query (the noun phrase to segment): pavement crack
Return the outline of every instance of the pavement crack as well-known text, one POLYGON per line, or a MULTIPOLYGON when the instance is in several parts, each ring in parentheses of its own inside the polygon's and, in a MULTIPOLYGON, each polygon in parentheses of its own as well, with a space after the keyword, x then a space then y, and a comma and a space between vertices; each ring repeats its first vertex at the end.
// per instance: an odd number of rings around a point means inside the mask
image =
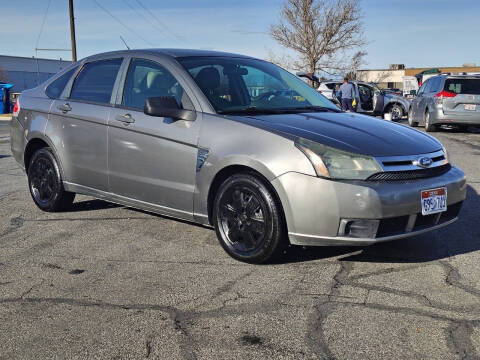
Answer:
POLYGON ((340 287, 345 284, 351 271, 353 270, 353 265, 351 262, 339 261, 340 267, 333 277, 327 298, 327 300, 323 300, 317 304, 313 306, 313 312, 310 318, 306 335, 306 342, 313 353, 320 359, 333 359, 335 358, 329 347, 327 339, 325 337, 323 326, 330 313, 334 311, 337 305, 337 301, 333 301, 340 295, 340 287))
POLYGON ((447 344, 449 348, 453 354, 459 356, 463 360, 476 360, 480 359, 473 344, 471 340, 471 336, 473 332, 473 327, 471 323, 463 321, 464 322, 451 322, 446 330, 447 344))
POLYGON ((146 356, 144 357, 148 358, 150 357, 152 349, 152 341, 151 337, 148 337, 145 342, 146 352, 146 356))
POLYGON ((448 285, 456 287, 479 298, 480 300, 480 290, 472 286, 467 285, 461 282, 461 276, 457 268, 456 268, 447 261, 439 261, 445 271, 446 275, 445 281, 448 285))

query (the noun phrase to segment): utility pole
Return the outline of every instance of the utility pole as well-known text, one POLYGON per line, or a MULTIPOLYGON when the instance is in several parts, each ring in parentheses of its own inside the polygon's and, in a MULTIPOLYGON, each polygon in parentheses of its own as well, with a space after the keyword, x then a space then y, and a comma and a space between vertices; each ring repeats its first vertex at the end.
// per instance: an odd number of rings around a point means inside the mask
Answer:
POLYGON ((70 23, 71 41, 72 61, 76 62, 77 60, 76 45, 75 30, 74 13, 73 4, 73 0, 69 0, 69 7, 70 23))

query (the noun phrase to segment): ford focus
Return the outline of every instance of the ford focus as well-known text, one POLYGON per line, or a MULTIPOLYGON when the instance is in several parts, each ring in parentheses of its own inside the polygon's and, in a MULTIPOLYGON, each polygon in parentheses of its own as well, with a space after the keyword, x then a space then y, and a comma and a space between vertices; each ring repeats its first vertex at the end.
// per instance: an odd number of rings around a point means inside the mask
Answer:
POLYGON ((412 236, 450 224, 456 220, 466 193, 465 173, 450 163, 443 145, 433 137, 406 126, 363 115, 342 112, 327 99, 294 75, 271 63, 246 56, 212 51, 153 49, 111 52, 92 56, 75 63, 40 86, 23 92, 15 106, 11 128, 11 149, 14 157, 27 174, 29 191, 35 204, 44 211, 65 211, 73 204, 75 194, 83 194, 132 207, 214 227, 221 246, 235 259, 254 263, 270 262, 288 244, 310 246, 365 245, 412 236))

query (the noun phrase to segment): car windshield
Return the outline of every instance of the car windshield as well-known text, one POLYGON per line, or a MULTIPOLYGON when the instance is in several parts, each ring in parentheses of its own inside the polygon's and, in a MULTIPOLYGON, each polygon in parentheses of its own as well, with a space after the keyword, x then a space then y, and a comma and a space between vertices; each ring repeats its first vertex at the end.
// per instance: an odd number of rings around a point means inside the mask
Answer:
POLYGON ((177 59, 190 74, 218 113, 222 114, 271 113, 301 112, 332 111, 339 111, 337 107, 326 98, 294 75, 273 64, 260 60, 247 58, 225 57, 185 57, 177 59))

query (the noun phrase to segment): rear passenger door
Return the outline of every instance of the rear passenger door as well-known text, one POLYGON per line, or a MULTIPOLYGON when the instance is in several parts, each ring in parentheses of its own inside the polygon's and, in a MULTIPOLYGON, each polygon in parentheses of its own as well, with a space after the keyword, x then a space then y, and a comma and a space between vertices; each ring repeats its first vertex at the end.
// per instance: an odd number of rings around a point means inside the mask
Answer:
POLYGON ((60 98, 56 100, 52 106, 49 121, 57 150, 61 155, 65 181, 77 185, 104 191, 108 191, 107 134, 107 125, 117 85, 117 79, 123 58, 111 58, 93 61, 85 63, 60 98))
POLYGON ((145 204, 153 205, 155 209, 176 217, 193 218, 193 197, 195 185, 197 155, 198 151, 197 147, 201 115, 197 108, 197 117, 195 121, 175 120, 171 118, 146 115, 143 111, 146 97, 173 96, 183 109, 195 110, 193 93, 188 90, 188 85, 175 71, 169 63, 160 63, 159 60, 144 58, 132 58, 125 77, 123 91, 117 98, 117 105, 110 116, 108 137, 109 169, 109 188, 112 193, 122 197, 123 202, 129 201, 139 201, 145 204))

